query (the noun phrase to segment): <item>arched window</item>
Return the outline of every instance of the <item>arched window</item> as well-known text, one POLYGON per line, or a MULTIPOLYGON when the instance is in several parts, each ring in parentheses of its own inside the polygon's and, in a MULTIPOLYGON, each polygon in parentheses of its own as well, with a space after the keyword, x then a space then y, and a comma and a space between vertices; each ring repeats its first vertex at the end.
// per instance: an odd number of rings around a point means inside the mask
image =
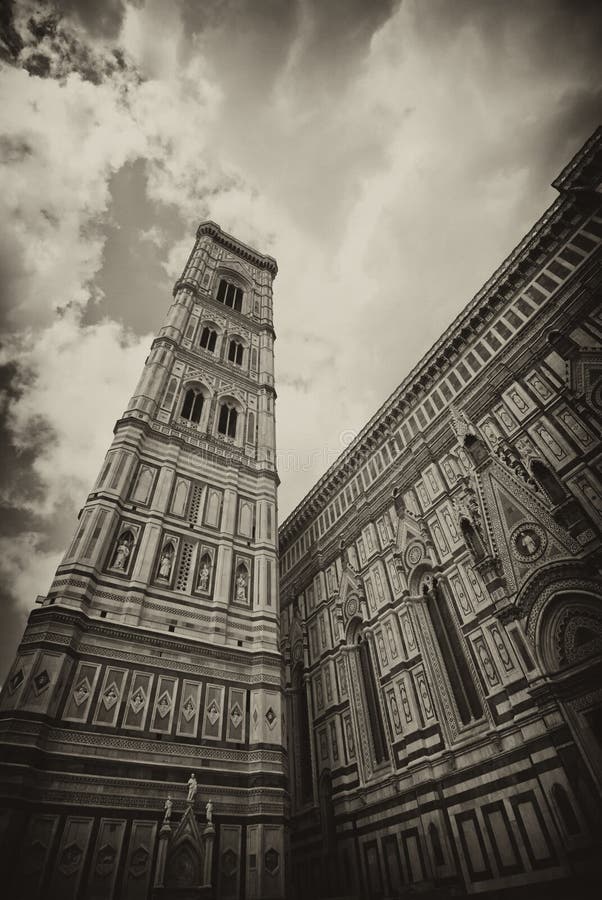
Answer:
POLYGON ((564 787, 557 782, 552 785, 552 795, 561 818, 565 830, 568 835, 575 835, 580 833, 580 826, 572 804, 564 787))
POLYGON ((554 506, 564 502, 566 498, 566 493, 561 483, 555 473, 542 461, 538 459, 532 459, 530 466, 532 475, 548 497, 554 506))
POLYGON ((218 433, 234 438, 236 437, 237 418, 238 414, 236 408, 226 403, 221 404, 218 423, 218 433))
POLYGON ((173 402, 174 397, 177 389, 177 381, 175 378, 171 378, 168 384, 164 397, 163 401, 162 406, 167 409, 171 409, 173 402))
POLYGON ((462 723, 466 726, 473 719, 480 719, 483 714, 482 705, 468 666, 449 605, 440 586, 433 580, 432 590, 425 593, 432 622, 462 723))
POLYGON ((359 633, 357 640, 359 651, 359 659, 362 675, 367 709, 372 735, 375 758, 377 764, 385 761, 388 757, 388 753, 383 720, 378 696, 378 692, 370 650, 367 640, 359 633))
POLYGON ((200 421, 204 399, 202 392, 199 389, 189 388, 185 394, 181 412, 181 417, 193 423, 197 423, 200 421))
POLYGON ((293 671, 292 682, 293 714, 295 749, 295 757, 298 789, 301 803, 305 803, 311 800, 313 792, 312 786, 311 736, 306 691, 303 675, 302 665, 298 664, 293 671))
POLYGON ((217 295, 217 300, 223 303, 227 306, 237 311, 242 311, 242 306, 243 292, 240 287, 222 278, 219 283, 217 295))
POLYGON ((200 341, 200 347, 206 349, 211 352, 214 352, 217 338, 217 332, 207 326, 205 326, 202 331, 200 341))
POLYGON ((231 340, 229 345, 228 360, 242 366, 243 358, 243 353, 244 351, 243 346, 239 341, 231 340))
POLYGON ((471 552, 475 561, 481 561, 485 556, 485 549, 480 534, 468 519, 463 518, 460 523, 461 530, 466 544, 471 552))
POLYGON ((327 851, 333 847, 336 840, 336 830, 332 792, 332 780, 330 770, 324 770, 321 775, 318 787, 319 791, 320 815, 323 845, 327 851))
POLYGON ((436 825, 432 822, 430 822, 428 830, 429 836, 433 853, 433 859, 436 867, 440 867, 445 865, 445 859, 438 829, 436 825))

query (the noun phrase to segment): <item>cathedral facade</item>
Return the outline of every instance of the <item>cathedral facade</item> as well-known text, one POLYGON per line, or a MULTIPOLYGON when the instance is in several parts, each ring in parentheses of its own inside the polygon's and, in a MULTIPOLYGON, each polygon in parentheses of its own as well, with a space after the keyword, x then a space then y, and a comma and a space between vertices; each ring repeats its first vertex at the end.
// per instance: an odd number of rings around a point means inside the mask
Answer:
POLYGON ((602 132, 597 131, 554 182, 559 197, 279 529, 282 633, 289 730, 291 898, 328 897, 389 898, 407 896, 583 897, 598 880, 602 815, 602 595, 600 526, 602 521, 601 443, 602 405, 602 132))
POLYGON ((172 306, 152 346, 134 396, 117 424, 102 469, 80 513, 76 531, 48 593, 31 615, 0 699, 0 768, 2 877, 11 898, 109 898, 283 897, 285 876, 286 760, 282 737, 282 682, 279 644, 273 351, 272 286, 277 264, 206 222, 199 227, 193 251, 175 288, 172 306))

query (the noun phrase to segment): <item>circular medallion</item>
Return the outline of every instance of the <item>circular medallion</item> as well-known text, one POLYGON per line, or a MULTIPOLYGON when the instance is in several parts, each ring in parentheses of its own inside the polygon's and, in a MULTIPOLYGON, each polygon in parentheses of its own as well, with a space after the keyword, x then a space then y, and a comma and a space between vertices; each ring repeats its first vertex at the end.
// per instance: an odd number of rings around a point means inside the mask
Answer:
POLYGON ((358 614, 359 608, 358 599, 355 597, 350 597, 347 601, 345 605, 345 612, 348 619, 353 617, 358 614))
POLYGON ((512 552, 517 559, 523 562, 532 562, 542 556, 547 544, 547 537, 545 531, 538 524, 531 522, 523 522, 514 529, 510 536, 510 541, 512 552))
POLYGON ((413 567, 417 565, 422 560, 424 553, 423 547, 419 544, 414 544, 409 547, 406 556, 406 562, 409 567, 413 567))

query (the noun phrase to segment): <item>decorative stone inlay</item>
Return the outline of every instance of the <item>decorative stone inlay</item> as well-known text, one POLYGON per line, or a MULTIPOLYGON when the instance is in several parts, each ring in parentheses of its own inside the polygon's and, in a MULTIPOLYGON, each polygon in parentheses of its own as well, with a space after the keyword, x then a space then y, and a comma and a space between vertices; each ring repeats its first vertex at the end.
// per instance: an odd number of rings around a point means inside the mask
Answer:
POLYGON ((58 867, 60 871, 67 875, 75 874, 81 862, 83 855, 83 849, 75 842, 70 842, 64 849, 60 857, 58 867))
POLYGON ((185 720, 188 722, 194 717, 197 708, 192 695, 189 695, 183 705, 182 710, 182 714, 185 720))
POLYGON ((36 695, 40 695, 43 691, 47 689, 50 683, 50 677, 47 671, 44 670, 36 676, 33 680, 33 684, 36 695))
POLYGON ((277 851, 271 846, 265 853, 264 860, 266 869, 270 874, 274 875, 279 867, 279 855, 277 851))
POLYGON ((237 867, 237 856, 235 852, 232 848, 228 848, 222 853, 221 860, 221 872, 228 877, 232 877, 236 873, 237 867))
POLYGON ((108 712, 119 700, 119 689, 115 681, 113 681, 104 692, 102 698, 102 702, 108 712))
POLYGON ((211 724, 215 725, 220 716, 221 712, 220 708, 215 699, 211 701, 211 702, 207 708, 207 716, 211 724))
POLYGON ((417 565, 422 560, 424 553, 423 547, 419 544, 412 544, 408 549, 406 555, 406 563, 409 567, 413 567, 417 565))
POLYGON ((10 679, 8 683, 8 693, 13 694, 24 681, 24 674, 22 669, 19 669, 10 679))
POLYGON ((235 728, 238 728, 243 718, 242 711, 238 703, 235 704, 230 711, 230 719, 235 728))
POLYGON ((359 605, 357 597, 350 597, 347 601, 345 605, 345 613, 347 618, 350 619, 357 615, 359 609, 359 605))
POLYGON ((132 854, 129 867, 129 871, 133 877, 137 878, 142 876, 145 872, 147 867, 150 854, 148 849, 142 845, 139 845, 132 854))
POLYGON ((95 869, 96 872, 99 876, 104 877, 110 873, 114 866, 117 854, 116 850, 111 844, 105 844, 99 850, 96 862, 95 869))
POLYGON ((272 707, 270 706, 265 714, 265 718, 269 728, 272 729, 274 728, 277 718, 277 716, 272 707))
POLYGON ((514 528, 510 536, 510 544, 513 555, 521 562, 531 562, 536 560, 541 557, 545 550, 547 545, 547 536, 545 531, 537 523, 531 522, 523 522, 514 528))
POLYGON ((147 696, 143 688, 140 685, 133 694, 130 700, 130 706, 134 713, 137 714, 146 706, 147 696))
POLYGON ((170 696, 165 690, 158 700, 156 706, 156 708, 161 718, 165 718, 171 710, 172 706, 172 700, 170 696))
POLYGON ((79 707, 87 700, 91 692, 91 684, 86 676, 76 687, 73 693, 74 703, 79 707))

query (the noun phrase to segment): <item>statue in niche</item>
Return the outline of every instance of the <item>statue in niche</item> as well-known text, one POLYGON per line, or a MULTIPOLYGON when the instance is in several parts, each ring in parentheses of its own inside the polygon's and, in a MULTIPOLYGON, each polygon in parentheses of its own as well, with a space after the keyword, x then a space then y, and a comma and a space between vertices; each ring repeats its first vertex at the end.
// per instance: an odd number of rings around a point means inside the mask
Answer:
POLYGON ((165 809, 164 818, 164 824, 168 824, 171 818, 173 803, 169 794, 164 805, 164 811, 165 809))
POLYGON ((198 785, 196 777, 194 773, 192 773, 187 783, 188 788, 187 801, 189 803, 194 803, 195 798, 198 790, 198 785))
POLYGON ((238 571, 236 579, 236 600, 239 602, 247 602, 247 579, 246 572, 242 566, 238 571))
POLYGON ((120 538, 113 558, 112 567, 121 571, 125 571, 128 559, 131 552, 131 546, 132 540, 130 535, 127 533, 120 538))
POLYGON ((213 804, 211 800, 209 800, 206 805, 206 820, 208 825, 212 825, 212 818, 213 804))
POLYGON ((208 590, 210 578, 210 570, 207 558, 204 558, 200 569, 199 575, 198 588, 204 591, 208 590))
POLYGON ((160 560, 159 571, 159 577, 164 580, 168 581, 171 573, 173 556, 171 551, 171 547, 169 547, 164 550, 160 560))

